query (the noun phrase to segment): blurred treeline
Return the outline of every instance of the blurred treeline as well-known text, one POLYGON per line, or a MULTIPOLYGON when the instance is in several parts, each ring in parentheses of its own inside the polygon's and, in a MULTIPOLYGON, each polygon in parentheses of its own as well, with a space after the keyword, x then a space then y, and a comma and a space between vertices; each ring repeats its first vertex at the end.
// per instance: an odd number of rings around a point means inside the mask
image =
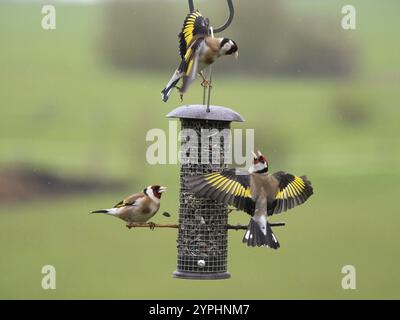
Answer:
MULTIPOLYGON (((240 63, 231 68, 232 64, 226 61, 218 64, 218 68, 225 72, 231 69, 246 73, 294 75, 313 75, 332 76, 349 75, 357 64, 357 52, 354 44, 345 37, 339 21, 333 21, 312 15, 307 19, 307 13, 299 13, 286 7, 283 0, 252 0, 250 1, 235 1, 235 18, 230 28, 218 35, 235 39, 239 46, 240 56, 240 63)), ((183 20, 188 11, 187 1, 180 2, 162 1, 145 1, 141 2, 113 1, 104 4, 104 28, 101 33, 101 48, 106 61, 123 70, 135 69, 152 70, 170 70, 178 64, 178 54, 177 35, 180 31, 183 20)), ((219 26, 225 21, 228 13, 225 1, 196 1, 203 15, 210 18, 212 25, 219 26)))

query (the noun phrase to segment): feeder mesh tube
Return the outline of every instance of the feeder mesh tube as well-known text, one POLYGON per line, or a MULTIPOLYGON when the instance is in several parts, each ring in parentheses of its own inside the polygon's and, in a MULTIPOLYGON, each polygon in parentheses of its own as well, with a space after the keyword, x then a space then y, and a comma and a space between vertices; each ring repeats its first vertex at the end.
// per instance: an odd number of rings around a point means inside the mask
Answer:
POLYGON ((190 150, 181 147, 180 182, 180 188, 179 229, 177 242, 178 253, 177 272, 200 273, 198 274, 227 273, 227 260, 228 238, 227 231, 228 213, 227 206, 212 200, 195 198, 193 194, 188 192, 185 180, 187 176, 199 175, 217 171, 221 171, 227 167, 224 155, 228 154, 230 146, 230 139, 224 141, 222 132, 229 132, 230 122, 225 121, 181 119, 181 146, 188 142, 187 129, 192 129, 192 133, 196 132, 198 139, 190 150), (199 138, 203 131, 209 129, 214 138, 206 136, 210 143, 205 143, 204 139, 199 138), (202 156, 210 159, 209 163, 202 164, 202 156), (215 143, 215 135, 220 136, 215 143), (189 163, 181 161, 185 158, 189 163))

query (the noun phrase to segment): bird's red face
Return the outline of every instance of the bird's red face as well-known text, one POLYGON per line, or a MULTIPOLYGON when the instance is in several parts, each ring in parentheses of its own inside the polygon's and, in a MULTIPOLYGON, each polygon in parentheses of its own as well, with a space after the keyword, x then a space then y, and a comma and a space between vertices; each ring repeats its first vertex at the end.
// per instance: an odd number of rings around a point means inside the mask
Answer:
POLYGON ((162 193, 164 193, 167 189, 168 188, 164 187, 158 185, 154 185, 150 187, 152 191, 154 196, 159 199, 161 198, 162 193))
POLYGON ((260 151, 257 151, 257 154, 253 152, 253 163, 249 170, 252 173, 263 173, 268 171, 268 163, 267 158, 263 155, 262 155, 260 151))
POLYGON ((254 165, 261 163, 262 164, 266 164, 267 162, 267 160, 265 156, 261 155, 262 156, 257 157, 256 156, 253 160, 254 165))

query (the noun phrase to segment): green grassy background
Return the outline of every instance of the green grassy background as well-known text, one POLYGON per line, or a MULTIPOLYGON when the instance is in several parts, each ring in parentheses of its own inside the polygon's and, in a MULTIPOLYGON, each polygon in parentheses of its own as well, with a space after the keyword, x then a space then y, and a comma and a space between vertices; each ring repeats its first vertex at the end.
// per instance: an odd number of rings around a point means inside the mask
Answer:
MULTIPOLYGON (((106 216, 87 215, 90 210, 110 206, 124 196, 153 183, 170 186, 161 209, 173 213, 172 219, 157 215, 154 222, 177 222, 178 165, 149 166, 145 158, 145 133, 152 128, 169 128, 164 115, 180 103, 176 94, 167 105, 161 102, 159 93, 170 73, 119 72, 106 65, 98 51, 99 28, 103 14, 100 6, 57 6, 57 31, 43 31, 40 27, 40 4, 0 4, 0 167, 27 165, 35 170, 45 169, 67 176, 123 180, 130 188, 113 192, 16 203, 0 203, 0 298, 28 298, 51 299, 65 298, 160 299, 267 299, 287 298, 316 299, 400 298, 399 213, 395 203, 399 189, 400 60, 398 34, 398 1, 352 1, 358 9, 358 30, 348 31, 360 47, 361 65, 357 74, 347 79, 253 77, 249 75, 222 76, 215 73, 214 103, 231 107, 247 118, 245 124, 235 124, 233 128, 256 128, 256 144, 269 157, 271 170, 286 170, 299 174, 307 173, 314 185, 315 194, 307 204, 271 220, 287 222, 287 227, 275 230, 282 247, 277 251, 260 248, 250 249, 241 243, 242 232, 231 231, 229 238, 229 269, 233 278, 222 281, 184 281, 171 278, 176 265, 176 230, 127 230, 122 222, 106 216), (368 114, 366 121, 354 124, 346 122, 337 111, 336 100, 357 101, 368 114), (47 264, 55 265, 57 272, 57 289, 45 291, 41 287, 41 267, 47 264), (341 267, 348 264, 355 265, 357 272, 357 290, 341 289, 341 267)), ((292 10, 317 14, 340 20, 340 7, 347 2, 330 0, 316 6, 314 1, 293 1, 286 1, 292 10)), ((185 103, 195 103, 201 100, 201 91, 194 89, 185 98, 185 103)), ((232 213, 230 223, 245 223, 249 218, 243 213, 232 213)))

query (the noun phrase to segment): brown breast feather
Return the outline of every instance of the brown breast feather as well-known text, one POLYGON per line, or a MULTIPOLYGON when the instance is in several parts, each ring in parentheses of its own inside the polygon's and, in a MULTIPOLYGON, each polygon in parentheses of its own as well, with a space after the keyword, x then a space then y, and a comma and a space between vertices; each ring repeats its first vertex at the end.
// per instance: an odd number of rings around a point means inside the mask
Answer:
POLYGON ((206 38, 205 40, 206 44, 210 49, 204 55, 203 59, 202 59, 204 63, 208 64, 212 64, 215 60, 218 55, 219 49, 219 41, 214 38, 206 38))
POLYGON ((257 199, 260 196, 265 196, 270 200, 276 199, 275 198, 275 196, 278 190, 279 184, 279 183, 276 178, 269 174, 265 175, 261 175, 254 173, 251 176, 251 187, 253 199, 257 199))
POLYGON ((153 201, 150 197, 146 197, 142 203, 141 204, 141 211, 139 211, 143 214, 147 214, 151 213, 151 204, 153 201))

